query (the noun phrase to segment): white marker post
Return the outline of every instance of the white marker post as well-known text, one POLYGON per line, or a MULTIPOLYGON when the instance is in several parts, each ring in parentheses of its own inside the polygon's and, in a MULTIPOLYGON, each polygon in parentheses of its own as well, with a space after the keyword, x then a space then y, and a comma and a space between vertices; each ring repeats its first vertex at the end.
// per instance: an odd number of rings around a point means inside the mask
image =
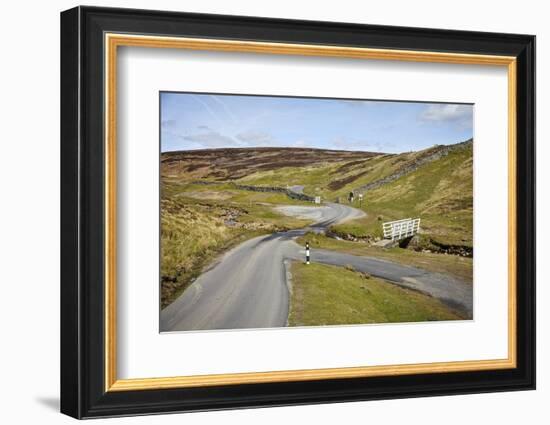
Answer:
POLYGON ((306 264, 310 264, 310 251, 309 244, 310 243, 306 242, 306 264))

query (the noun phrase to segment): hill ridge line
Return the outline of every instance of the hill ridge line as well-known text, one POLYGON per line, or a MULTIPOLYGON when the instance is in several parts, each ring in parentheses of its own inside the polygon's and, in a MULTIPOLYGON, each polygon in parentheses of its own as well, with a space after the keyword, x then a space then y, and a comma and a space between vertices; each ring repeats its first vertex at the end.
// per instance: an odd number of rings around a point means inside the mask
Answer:
POLYGON ((254 150, 268 152, 288 150, 289 151, 319 152, 340 153, 366 154, 378 156, 379 155, 387 155, 388 153, 373 151, 352 150, 309 147, 295 146, 297 147, 289 146, 248 146, 246 147, 229 147, 209 148, 167 151, 161 152, 161 155, 171 155, 195 153, 205 153, 229 151, 236 152, 240 152, 254 150))

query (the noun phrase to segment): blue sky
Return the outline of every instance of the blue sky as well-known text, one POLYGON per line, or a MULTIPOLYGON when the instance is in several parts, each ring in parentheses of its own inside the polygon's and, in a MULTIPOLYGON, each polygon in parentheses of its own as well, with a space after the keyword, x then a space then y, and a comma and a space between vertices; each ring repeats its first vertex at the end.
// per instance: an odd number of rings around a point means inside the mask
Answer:
POLYGON ((277 146, 282 147, 304 147, 396 153, 423 149, 438 144, 452 144, 471 138, 473 134, 473 105, 406 102, 372 101, 232 95, 180 93, 161 92, 161 151, 166 151, 237 147, 277 146))

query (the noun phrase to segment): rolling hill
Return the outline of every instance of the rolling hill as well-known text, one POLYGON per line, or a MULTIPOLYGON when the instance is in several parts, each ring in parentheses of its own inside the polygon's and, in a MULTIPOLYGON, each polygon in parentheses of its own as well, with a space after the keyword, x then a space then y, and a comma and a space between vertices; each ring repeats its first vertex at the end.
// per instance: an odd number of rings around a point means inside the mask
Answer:
POLYGON ((219 149, 167 152, 161 154, 161 232, 162 306, 166 305, 186 287, 213 258, 241 241, 259 234, 303 226, 305 221, 278 215, 272 206, 280 204, 301 203, 305 201, 287 198, 284 191, 254 191, 249 188, 281 189, 302 185, 305 195, 320 196, 326 201, 347 202, 348 192, 362 193, 365 201, 353 204, 367 213, 366 217, 335 226, 330 231, 344 239, 372 242, 381 237, 381 222, 410 217, 421 217, 422 234, 414 241, 415 249, 472 256, 473 198, 473 141, 469 140, 453 145, 437 145, 422 151, 392 154, 299 148, 277 148, 219 149))

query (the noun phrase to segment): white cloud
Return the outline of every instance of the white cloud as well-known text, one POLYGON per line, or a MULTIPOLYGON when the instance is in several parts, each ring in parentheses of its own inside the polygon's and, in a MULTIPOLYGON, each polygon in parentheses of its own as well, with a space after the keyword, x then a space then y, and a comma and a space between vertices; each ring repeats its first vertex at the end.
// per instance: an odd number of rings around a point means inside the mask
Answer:
POLYGON ((431 104, 420 115, 420 120, 427 122, 440 122, 455 123, 464 126, 472 126, 473 110, 471 105, 443 104, 431 104))

